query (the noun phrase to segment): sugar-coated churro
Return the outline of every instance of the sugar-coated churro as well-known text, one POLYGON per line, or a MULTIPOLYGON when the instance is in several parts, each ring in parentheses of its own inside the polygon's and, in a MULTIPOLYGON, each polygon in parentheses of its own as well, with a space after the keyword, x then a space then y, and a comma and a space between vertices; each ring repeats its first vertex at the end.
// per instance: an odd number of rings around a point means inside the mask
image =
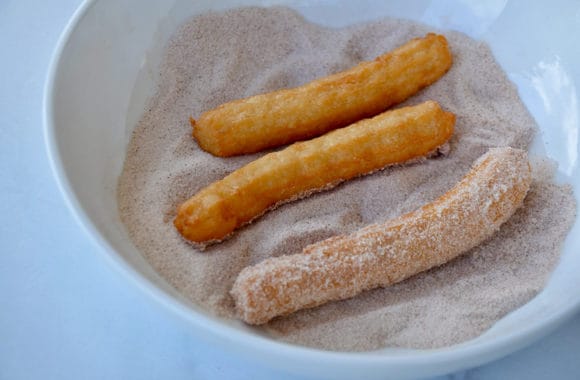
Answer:
POLYGON ((381 169, 387 166, 427 156, 447 142, 453 132, 455 116, 445 111, 434 101, 428 101, 419 105, 390 111, 308 141, 294 144, 283 150, 265 155, 203 189, 180 206, 174 225, 185 239, 195 243, 209 244, 221 240, 237 228, 249 222, 275 206, 333 186, 343 181, 381 169))
POLYGON ((389 285, 403 280, 415 274, 445 263, 479 244, 491 236, 521 206, 529 188, 531 176, 527 155, 524 151, 510 148, 494 148, 480 158, 460 182, 443 196, 415 211, 380 224, 370 225, 350 235, 335 237, 307 246, 302 253, 272 258, 242 270, 231 289, 240 317, 249 324, 262 324, 277 316, 285 315, 303 308, 313 307, 328 302, 352 297, 365 290, 389 285))
POLYGON ((264 149, 314 137, 364 118, 380 113, 392 105, 403 101, 418 91, 439 79, 452 65, 452 56, 445 36, 430 33, 423 38, 416 38, 398 48, 371 61, 362 63, 348 70, 319 79, 298 87, 255 96, 230 102, 203 113, 197 121, 190 119, 193 129, 193 135, 203 149, 217 156, 223 157, 256 152, 264 149))

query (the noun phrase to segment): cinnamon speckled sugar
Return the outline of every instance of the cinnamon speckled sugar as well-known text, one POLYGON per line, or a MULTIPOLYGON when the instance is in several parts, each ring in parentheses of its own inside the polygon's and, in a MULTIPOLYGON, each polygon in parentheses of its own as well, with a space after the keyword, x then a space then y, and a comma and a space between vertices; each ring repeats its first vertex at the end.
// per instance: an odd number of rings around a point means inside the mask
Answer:
MULTIPOLYGON (((392 168, 342 184, 336 188, 280 207, 234 233, 233 237, 202 252, 185 242, 171 224, 179 204, 207 185, 263 154, 221 159, 202 151, 192 138, 188 119, 227 101, 285 87, 292 87, 371 59, 433 29, 407 21, 388 19, 341 29, 328 29, 306 22, 299 14, 284 8, 246 8, 220 13, 210 13, 190 19, 168 42, 156 92, 133 133, 118 188, 119 212, 132 240, 155 270, 185 297, 219 317, 235 318, 235 308, 229 292, 238 272, 269 257, 300 252, 306 245, 334 235, 351 232, 370 223, 379 222, 415 209, 448 191, 489 147, 506 146, 527 149, 537 127, 520 100, 515 89, 495 61, 488 47, 459 33, 446 32, 455 59, 452 68, 443 78, 404 103, 413 105, 432 98, 458 117, 449 155, 406 166, 392 168)), ((478 336, 503 316, 530 300, 541 290, 557 262, 563 240, 575 217, 575 202, 570 187, 553 183, 551 162, 537 158, 534 165, 535 178, 524 205, 493 238, 454 261, 387 288, 368 291, 352 299, 332 303, 279 318, 261 327, 264 332, 286 342, 332 350, 361 351, 387 347, 434 348, 458 343, 478 336)))

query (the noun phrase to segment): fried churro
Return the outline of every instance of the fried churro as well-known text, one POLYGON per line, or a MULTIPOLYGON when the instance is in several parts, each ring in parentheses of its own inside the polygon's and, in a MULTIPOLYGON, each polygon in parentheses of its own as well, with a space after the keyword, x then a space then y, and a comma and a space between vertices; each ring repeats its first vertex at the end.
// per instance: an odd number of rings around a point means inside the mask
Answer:
POLYGON ((345 126, 363 118, 373 116, 402 101, 439 79, 452 65, 452 56, 445 36, 430 33, 423 38, 416 38, 398 48, 371 61, 362 63, 348 70, 319 79, 295 88, 281 90, 230 102, 203 113, 197 121, 190 119, 194 136, 201 148, 215 155, 224 157, 255 152, 265 149, 315 137, 337 128, 345 126))
POLYGON ((210 184, 180 206, 174 225, 184 238, 194 243, 209 244, 223 239, 237 228, 251 221, 277 205, 303 197, 317 191, 325 190, 343 181, 393 165, 428 156, 448 141, 453 131, 456 116, 441 109, 437 102, 428 101, 419 105, 386 112, 370 119, 366 119, 349 126, 308 141, 294 144, 283 150, 266 155, 233 172, 221 180, 210 184))
POLYGON ((335 237, 307 246, 302 253, 271 258, 241 271, 231 291, 240 317, 249 324, 262 324, 277 316, 285 315, 304 308, 312 307, 328 302, 352 297, 363 291, 396 283, 418 273, 445 263, 488 239, 521 206, 529 188, 532 176, 525 151, 509 148, 494 148, 481 157, 457 185, 441 197, 417 210, 380 224, 371 225, 349 235, 335 237))

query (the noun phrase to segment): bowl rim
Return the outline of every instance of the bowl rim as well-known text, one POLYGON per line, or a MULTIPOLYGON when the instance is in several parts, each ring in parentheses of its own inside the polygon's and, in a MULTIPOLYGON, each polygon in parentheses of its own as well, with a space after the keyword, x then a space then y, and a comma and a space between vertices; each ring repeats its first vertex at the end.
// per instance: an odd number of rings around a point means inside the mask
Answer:
POLYGON ((439 367, 441 373, 457 370, 489 362, 515 351, 548 334, 580 310, 580 302, 565 307, 541 320, 535 321, 514 332, 486 341, 469 344, 471 341, 436 349, 399 351, 394 355, 380 351, 352 352, 339 352, 316 349, 282 342, 238 329, 211 317, 191 309, 188 305, 162 290, 141 274, 122 258, 100 233, 91 219, 81 206, 65 171, 56 138, 54 116, 54 88, 61 59, 71 36, 83 18, 97 0, 83 0, 65 26, 58 39, 48 67, 43 94, 43 126, 44 140, 49 162, 54 178, 68 208, 83 231, 97 247, 96 252, 100 252, 106 262, 142 292, 147 294, 149 299, 183 321, 200 329, 197 334, 208 342, 218 340, 226 344, 221 346, 226 350, 249 356, 251 352, 260 354, 251 356, 271 365, 270 359, 281 359, 289 363, 300 363, 304 365, 324 366, 328 365, 355 368, 362 367, 378 369, 396 368, 401 369, 420 366, 429 367, 439 367))

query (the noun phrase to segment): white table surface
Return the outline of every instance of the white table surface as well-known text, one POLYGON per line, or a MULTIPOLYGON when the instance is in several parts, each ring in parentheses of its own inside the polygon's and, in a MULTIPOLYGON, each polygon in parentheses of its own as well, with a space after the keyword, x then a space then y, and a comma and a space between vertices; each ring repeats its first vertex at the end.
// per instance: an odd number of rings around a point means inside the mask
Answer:
MULTIPOLYGON (((0 302, 0 379, 233 379, 291 379, 291 377, 241 360, 195 339, 188 330, 155 305, 99 257, 96 247, 84 233, 65 206, 49 167, 42 132, 42 94, 48 63, 59 35, 81 0, 35 1, 0 0, 0 302)), ((445 376, 440 379, 580 379, 580 314, 550 335, 526 349, 493 363, 461 373, 445 376)))

